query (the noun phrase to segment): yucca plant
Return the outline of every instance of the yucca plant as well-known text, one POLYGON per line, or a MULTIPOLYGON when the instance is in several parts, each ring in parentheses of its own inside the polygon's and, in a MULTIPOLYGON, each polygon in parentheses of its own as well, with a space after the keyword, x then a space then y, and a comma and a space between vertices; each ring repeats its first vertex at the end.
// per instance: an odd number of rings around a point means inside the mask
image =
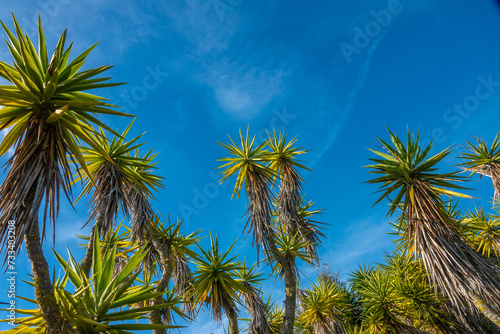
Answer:
POLYGON ((500 310, 500 282, 498 278, 498 268, 487 261, 470 247, 460 236, 457 224, 448 214, 444 197, 469 197, 450 189, 465 189, 455 183, 465 179, 456 172, 442 173, 437 171, 436 165, 451 153, 450 147, 428 158, 432 143, 422 149, 418 137, 408 133, 406 145, 389 130, 391 144, 379 139, 383 151, 370 150, 381 158, 370 159, 375 163, 367 167, 378 176, 367 182, 380 185, 382 193, 376 204, 392 194, 396 194, 390 201, 389 216, 401 208, 406 221, 404 235, 409 244, 408 249, 422 261, 428 274, 430 284, 441 291, 449 299, 459 313, 471 307, 476 312, 494 314, 500 310))
POLYGON ((466 141, 469 152, 461 154, 461 158, 466 161, 460 165, 470 172, 490 177, 492 181, 495 192, 494 195, 494 199, 498 202, 500 193, 500 132, 498 132, 489 148, 487 144, 482 138, 475 138, 476 144, 471 141, 466 141))
POLYGON ((46 234, 47 218, 52 225, 54 235, 61 188, 68 198, 71 193, 71 179, 70 161, 76 162, 88 173, 86 165, 78 144, 82 142, 90 146, 95 146, 90 137, 93 132, 93 124, 111 130, 97 118, 103 114, 130 116, 116 110, 103 98, 84 92, 89 90, 120 85, 108 82, 110 77, 96 77, 112 67, 107 65, 93 69, 80 71, 88 56, 97 43, 69 62, 72 45, 65 47, 66 31, 61 35, 52 57, 48 58, 47 46, 40 18, 38 28, 38 46, 36 49, 29 36, 24 34, 13 15, 15 33, 11 32, 3 22, 1 23, 8 39, 7 45, 14 61, 12 65, 0 60, 0 76, 10 84, 0 86, 0 129, 8 129, 0 147, 0 157, 14 147, 14 153, 7 163, 10 168, 0 190, 0 236, 2 240, 2 250, 6 249, 8 220, 15 220, 16 236, 14 251, 18 251, 24 238, 28 255, 32 264, 36 297, 47 325, 48 333, 57 333, 63 324, 59 315, 47 263, 42 250, 38 219, 40 206, 44 203, 44 211, 41 235, 43 240, 46 234))
POLYGON ((282 326, 285 312, 283 308, 279 306, 275 306, 271 301, 270 299, 269 299, 266 304, 266 318, 271 331, 270 333, 273 334, 281 334, 282 332, 282 326))
POLYGON ((344 326, 350 317, 351 310, 351 306, 348 300, 348 296, 342 287, 336 281, 323 277, 318 279, 318 283, 312 283, 308 289, 302 291, 300 298, 300 310, 299 321, 304 323, 307 326, 311 326, 316 334, 328 334, 332 333, 339 334, 344 334, 344 326))
MULTIPOLYGON (((181 229, 182 221, 171 222, 169 218, 163 222, 159 213, 150 222, 150 226, 148 234, 148 240, 157 255, 158 263, 162 270, 160 278, 156 283, 156 292, 159 293, 168 290, 169 280, 174 279, 176 283, 175 288, 177 295, 183 302, 182 306, 186 314, 189 316, 194 316, 192 301, 188 296, 188 292, 191 287, 191 282, 192 274, 188 264, 188 258, 193 258, 197 254, 189 247, 199 242, 198 230, 187 235, 181 234, 181 229)), ((148 315, 149 319, 152 324, 160 324, 168 320, 165 312, 169 309, 160 309, 152 311, 148 315)), ((163 304, 162 296, 159 296, 151 301, 151 305, 163 304)), ((154 334, 164 334, 164 330, 155 330, 154 334)))
POLYGON ((229 328, 230 334, 234 334, 239 333, 238 321, 237 316, 239 311, 236 305, 240 303, 239 298, 240 293, 250 293, 236 275, 237 271, 243 269, 243 265, 236 260, 237 256, 230 257, 230 253, 236 242, 233 243, 226 252, 222 252, 219 247, 219 241, 210 234, 210 240, 211 246, 209 250, 205 250, 198 245, 200 254, 194 255, 193 262, 195 265, 196 269, 191 280, 192 284, 189 293, 193 298, 195 307, 199 310, 203 305, 207 306, 210 313, 215 320, 217 324, 221 324, 223 312, 225 313, 229 321, 229 328))
POLYGON ((475 207, 474 211, 470 210, 465 213, 465 215, 461 221, 461 229, 475 249, 481 254, 488 257, 496 257, 497 260, 500 260, 500 209, 496 208, 496 214, 486 214, 483 208, 479 208, 475 207))
MULTIPOLYGON (((115 247, 107 247, 102 255, 98 232, 94 236, 93 248, 92 276, 89 280, 73 256, 69 252, 69 260, 65 261, 58 253, 54 251, 57 259, 65 273, 63 278, 55 282, 56 299, 58 303, 58 311, 65 320, 65 327, 59 329, 59 333, 87 333, 131 334, 131 331, 180 328, 179 326, 133 323, 145 318, 146 314, 152 310, 163 308, 175 307, 176 301, 163 304, 145 307, 132 307, 159 296, 163 293, 152 292, 156 288, 138 284, 134 285, 140 272, 135 270, 147 251, 144 247, 138 250, 128 259, 127 263, 119 273, 114 273, 115 261, 117 256, 115 247), (72 284, 75 291, 70 293, 66 288, 68 281, 72 284)), ((27 333, 43 333, 48 328, 40 309, 16 311, 29 316, 15 319, 17 326, 10 330, 1 332, 6 334, 27 333)), ((22 298, 28 301, 36 302, 26 298, 22 298)))
MULTIPOLYGON (((230 144, 221 144, 233 157, 218 159, 225 163, 218 168, 223 168, 221 182, 225 181, 232 176, 237 174, 236 182, 233 193, 239 195, 243 187, 249 203, 247 227, 253 232, 254 240, 258 250, 263 245, 267 261, 271 262, 276 261, 274 265, 283 276, 285 283, 285 315, 283 323, 283 333, 291 334, 293 330, 297 295, 297 280, 295 256, 284 256, 277 243, 285 241, 290 245, 294 243, 294 249, 299 244, 306 248, 305 253, 314 251, 314 244, 308 241, 317 238, 318 234, 315 226, 299 215, 301 197, 301 186, 302 180, 296 168, 306 168, 296 160, 296 156, 307 152, 294 147, 295 139, 287 142, 285 134, 281 134, 270 138, 259 145, 255 144, 255 135, 251 140, 248 128, 245 136, 241 131, 239 145, 230 137, 230 144), (271 187, 278 185, 279 180, 279 190, 276 200, 271 193, 271 187), (276 212, 277 219, 273 223, 273 216, 276 212)), ((314 259, 313 255, 308 259, 314 259)))
POLYGON ((249 218, 246 226, 253 234, 253 241, 258 250, 261 245, 266 249, 268 248, 268 239, 272 238, 273 232, 270 225, 271 213, 271 207, 270 202, 271 196, 269 183, 274 176, 273 171, 262 162, 266 162, 269 153, 265 151, 266 141, 258 145, 255 142, 255 136, 250 141, 249 134, 249 129, 244 137, 240 129, 240 145, 236 144, 230 136, 230 143, 226 144, 220 143, 233 157, 218 159, 225 163, 219 169, 223 168, 221 182, 224 182, 232 176, 237 174, 236 183, 233 192, 233 198, 235 194, 239 198, 242 189, 245 188, 245 194, 249 202, 248 212, 249 218))
POLYGON ((405 310, 398 306, 402 299, 397 294, 390 276, 380 266, 366 270, 361 268, 352 274, 351 283, 356 291, 360 294, 360 302, 363 308, 363 323, 366 327, 369 333, 423 333, 405 322, 406 314, 405 310))
MULTIPOLYGON (((84 188, 78 200, 93 190, 89 204, 91 208, 88 223, 95 221, 91 233, 90 241, 97 228, 104 236, 114 227, 120 208, 125 218, 129 218, 131 204, 127 197, 127 187, 131 187, 131 184, 144 183, 141 175, 136 172, 134 168, 152 168, 147 160, 129 154, 143 145, 137 142, 142 135, 128 141, 124 139, 132 127, 132 121, 120 136, 116 135, 110 141, 106 136, 102 128, 100 128, 99 134, 90 136, 94 147, 84 147, 80 148, 92 177, 82 172, 83 167, 78 170, 74 183, 83 182, 84 188), (95 147, 100 147, 97 151, 95 147)), ((90 242, 86 254, 82 262, 83 271, 88 274, 92 257, 92 246, 90 242)))
POLYGON ((297 161, 296 157, 307 152, 301 148, 293 147, 296 143, 296 137, 288 142, 285 133, 278 133, 278 136, 274 130, 273 136, 270 136, 267 143, 271 153, 265 158, 268 162, 268 166, 274 173, 275 177, 279 176, 280 181, 276 207, 277 209, 278 221, 284 226, 284 230, 289 234, 294 234, 298 231, 299 217, 299 204, 302 198, 301 190, 303 181, 297 169, 299 168, 311 171, 309 169, 297 161))
POLYGON ((425 271, 421 263, 412 256, 408 256, 401 252, 396 252, 389 256, 385 257, 386 263, 380 265, 383 270, 388 274, 396 295, 400 298, 397 307, 404 311, 404 322, 411 325, 417 329, 430 332, 443 333, 448 333, 459 332, 456 326, 451 320, 451 315, 446 311, 444 307, 446 300, 440 293, 436 294, 434 288, 430 285, 425 271))
POLYGON ((244 261, 243 267, 235 272, 238 281, 242 284, 246 291, 240 291, 239 293, 244 299, 245 305, 251 316, 251 319, 247 331, 250 334, 269 334, 271 330, 266 318, 266 305, 263 301, 261 291, 257 289, 257 285, 260 285, 262 280, 261 273, 257 273, 254 265, 248 269, 244 261))

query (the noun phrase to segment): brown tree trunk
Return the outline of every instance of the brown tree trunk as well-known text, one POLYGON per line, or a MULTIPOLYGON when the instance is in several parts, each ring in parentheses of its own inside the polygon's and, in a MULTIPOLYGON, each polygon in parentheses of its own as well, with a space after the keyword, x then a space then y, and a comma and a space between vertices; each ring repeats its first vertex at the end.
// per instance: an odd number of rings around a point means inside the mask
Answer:
POLYGON ((32 270, 36 299, 46 325, 47 329, 46 333, 51 334, 59 334, 64 332, 65 323, 61 315, 54 293, 54 289, 50 277, 48 264, 43 253, 39 232, 39 226, 37 218, 35 217, 31 230, 25 234, 25 243, 27 252, 32 265, 32 270))
POLYGON ((297 284, 295 275, 293 271, 293 259, 288 259, 290 264, 284 268, 283 266, 285 272, 284 276, 285 280, 285 312, 282 327, 282 332, 285 334, 292 334, 294 325, 295 317, 296 304, 297 294, 297 284))
POLYGON ((283 269, 285 284, 285 312, 282 327, 282 334, 293 334, 295 315, 297 292, 297 282, 293 268, 294 264, 294 259, 287 258, 280 253, 274 241, 274 236, 270 232, 268 240, 269 248, 275 259, 279 262, 283 269))
MULTIPOLYGON (((170 280, 172 272, 172 266, 171 265, 163 269, 162 277, 158 283, 155 292, 163 292, 167 288, 169 280, 170 280)), ((150 324, 164 324, 162 318, 162 314, 161 310, 153 310, 148 313, 148 317, 150 324)), ((163 302, 162 296, 154 298, 152 302, 152 306, 162 304, 163 302)), ((154 329, 153 332, 155 334, 167 334, 166 329, 154 329)))
POLYGON ((232 307, 225 307, 226 314, 228 318, 229 322, 229 334, 239 334, 238 322, 237 318, 237 314, 234 308, 232 307))
MULTIPOLYGON (((161 278, 157 285, 155 292, 163 292, 168 286, 173 270, 173 266, 170 260, 170 250, 167 244, 162 244, 156 237, 156 235, 152 228, 147 228, 147 234, 150 241, 155 249, 159 255, 163 270, 161 278)), ((162 317, 162 313, 161 309, 148 312, 148 317, 150 324, 164 324, 162 317)), ((162 296, 155 297, 152 302, 152 305, 159 305, 163 303, 163 299, 162 296)), ((156 329, 152 331, 155 334, 165 334, 167 333, 165 329, 156 329)))
POLYGON ((80 265, 80 266, 87 278, 88 278, 90 274, 90 270, 92 266, 93 251, 96 226, 100 232, 104 221, 107 203, 103 203, 100 208, 94 225, 92 228, 88 245, 86 253, 80 265))
POLYGON ((472 300, 477 309, 481 311, 484 316, 485 316, 493 323, 499 328, 500 328, 500 315, 493 310, 482 300, 476 295, 470 291, 469 292, 472 300))

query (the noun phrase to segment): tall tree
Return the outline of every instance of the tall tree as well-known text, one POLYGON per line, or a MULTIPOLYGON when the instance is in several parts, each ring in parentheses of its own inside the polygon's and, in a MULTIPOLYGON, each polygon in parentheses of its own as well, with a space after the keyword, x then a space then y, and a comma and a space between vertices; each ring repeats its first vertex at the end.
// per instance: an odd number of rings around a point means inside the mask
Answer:
POLYGON ((247 330, 249 334, 270 334, 271 330, 266 318, 266 306, 261 297, 262 293, 255 287, 262 282, 261 274, 255 272, 255 265, 249 268, 247 267, 244 261, 243 267, 236 271, 237 280, 239 281, 246 290, 238 292, 244 297, 245 305, 251 316, 250 323, 247 330))
POLYGON ((428 158, 432 143, 422 149, 418 137, 408 133, 406 145, 389 130, 391 144, 379 139, 383 151, 370 150, 381 158, 371 159, 375 163, 369 166, 377 177, 367 181, 374 184, 381 183, 382 194, 376 203, 395 193, 395 197, 390 202, 389 214, 393 214, 396 210, 401 209, 405 218, 405 237, 409 244, 408 249, 422 261, 429 276, 430 283, 441 291, 448 298, 457 311, 466 317, 465 309, 471 309, 475 312, 484 314, 494 321, 492 316, 500 310, 500 281, 498 277, 499 269, 487 261, 473 249, 461 238, 456 221, 450 218, 442 196, 465 196, 450 189, 465 189, 454 182, 465 180, 455 172, 438 173, 436 165, 451 153, 450 147, 428 158))
MULTIPOLYGON (((59 333, 76 333, 83 334, 114 333, 127 334, 132 330, 136 331, 178 328, 180 326, 130 323, 129 322, 144 319, 145 314, 156 308, 175 308, 175 302, 167 302, 161 305, 143 307, 138 305, 156 297, 162 293, 154 292, 154 287, 145 286, 138 278, 140 273, 137 269, 142 258, 146 255, 147 251, 145 247, 135 249, 119 272, 115 271, 118 245, 109 243, 102 250, 99 239, 98 233, 94 234, 92 268, 92 277, 90 281, 73 256, 69 253, 69 260, 65 261, 58 253, 54 252, 58 261, 64 271, 64 276, 55 282, 56 294, 62 314, 66 321, 65 327, 59 329, 59 333), (72 286, 72 292, 68 291, 66 286, 69 281, 72 286)), ((26 333, 43 333, 47 326, 41 315, 40 309, 34 310, 18 310, 22 313, 29 314, 24 318, 16 319, 17 326, 5 334, 26 333)))
POLYGON ((461 228, 467 238, 475 249, 481 254, 488 257, 495 257, 500 261, 500 208, 496 207, 495 210, 495 214, 486 214, 482 208, 477 208, 467 211, 461 222, 461 228))
POLYGON ((200 254, 195 256, 193 261, 197 269, 192 278, 192 287, 189 293, 194 297, 195 305, 198 305, 198 309, 206 304, 212 317, 216 320, 217 324, 221 324, 223 312, 225 313, 229 322, 229 334, 235 334, 239 333, 239 329, 237 316, 239 311, 237 307, 239 295, 241 293, 251 293, 244 286, 244 282, 238 280, 236 274, 238 270, 242 269, 242 265, 236 260, 237 256, 230 257, 230 253, 236 242, 233 243, 226 252, 222 252, 219 247, 219 241, 210 234, 210 250, 205 250, 198 245, 200 254))
POLYGON ((133 156, 129 154, 142 145, 137 142, 142 135, 127 141, 125 137, 130 131, 133 121, 120 135, 114 135, 110 141, 103 130, 99 129, 99 134, 90 137, 94 147, 80 147, 82 155, 92 176, 92 180, 87 174, 82 173, 83 168, 79 169, 74 182, 84 182, 84 188, 77 201, 85 194, 93 193, 89 201, 90 213, 87 224, 94 222, 86 254, 82 262, 81 266, 88 277, 91 262, 93 249, 92 244, 95 231, 99 230, 103 236, 112 230, 117 218, 120 208, 125 217, 129 217, 131 208, 127 196, 126 186, 130 186, 132 182, 138 183, 143 181, 140 175, 135 174, 134 168, 148 166, 148 160, 133 156))
POLYGON ((237 173, 236 183, 232 194, 239 197, 241 190, 245 188, 245 194, 249 202, 247 227, 253 232, 254 242, 259 253, 260 245, 264 250, 267 260, 276 261, 275 268, 285 280, 285 314, 282 326, 283 333, 292 334, 294 325, 297 294, 297 285, 296 254, 303 254, 315 249, 306 237, 315 232, 314 228, 308 224, 308 220, 300 216, 301 186, 302 180, 296 168, 306 168, 296 161, 296 156, 307 152, 294 147, 296 140, 287 141, 285 134, 275 135, 257 146, 254 136, 250 141, 248 128, 245 136, 240 132, 240 142, 238 146, 229 136, 230 143, 221 145, 228 150, 232 157, 220 159, 224 164, 218 168, 223 168, 221 183, 237 173), (277 199, 273 198, 270 188, 279 184, 277 199), (296 246, 308 249, 303 253, 296 246), (276 222, 272 221, 275 212, 277 217, 276 222))
POLYGON ((461 164, 466 170, 486 176, 492 179, 494 190, 494 200, 499 201, 500 191, 500 131, 494 139, 490 147, 487 144, 483 139, 476 138, 476 144, 471 141, 466 141, 469 152, 461 155, 465 162, 461 164))
POLYGON ((113 105, 107 103, 104 98, 85 93, 86 90, 115 86, 119 84, 107 83, 110 77, 95 78, 112 67, 107 65, 79 72, 87 57, 96 44, 68 63, 72 45, 65 49, 66 31, 61 35, 51 59, 49 61, 46 43, 40 19, 38 27, 38 48, 36 49, 29 37, 23 33, 14 16, 15 35, 2 23, 3 28, 8 37, 7 44, 14 61, 12 66, 0 60, 0 76, 12 85, 0 85, 0 129, 9 129, 0 146, 0 155, 5 155, 14 145, 14 154, 8 161, 9 171, 0 189, 0 233, 3 251, 7 249, 8 220, 15 220, 16 237, 14 246, 8 246, 11 251, 18 252, 24 239, 28 255, 32 264, 36 297, 49 333, 59 333, 62 323, 49 274, 49 269, 41 247, 41 240, 46 236, 47 218, 52 225, 55 235, 55 225, 59 206, 59 196, 61 188, 68 198, 71 192, 69 187, 72 179, 68 156, 89 173, 77 142, 83 142, 90 146, 95 145, 90 139, 93 124, 111 130, 95 117, 100 114, 125 115, 112 109, 113 105), (41 238, 38 217, 40 208, 43 203, 44 208, 41 238))

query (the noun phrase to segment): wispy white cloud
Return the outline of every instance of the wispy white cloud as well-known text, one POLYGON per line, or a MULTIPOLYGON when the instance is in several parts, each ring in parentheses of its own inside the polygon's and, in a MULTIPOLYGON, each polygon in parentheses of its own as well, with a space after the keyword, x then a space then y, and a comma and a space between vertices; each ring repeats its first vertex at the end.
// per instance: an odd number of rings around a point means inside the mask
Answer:
POLYGON ((237 119, 248 120, 253 118, 258 115, 265 107, 271 103, 273 99, 281 94, 284 88, 283 78, 286 74, 283 68, 279 68, 267 69, 260 67, 241 64, 225 59, 210 66, 207 72, 201 77, 201 81, 205 83, 213 90, 214 98, 221 110, 237 119))

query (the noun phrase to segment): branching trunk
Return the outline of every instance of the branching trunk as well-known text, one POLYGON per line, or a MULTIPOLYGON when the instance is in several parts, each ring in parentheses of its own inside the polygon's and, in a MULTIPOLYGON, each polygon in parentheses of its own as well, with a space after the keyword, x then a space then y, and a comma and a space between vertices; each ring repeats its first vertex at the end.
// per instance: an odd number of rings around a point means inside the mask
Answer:
POLYGON ((293 330, 295 318, 295 313, 297 293, 297 283, 294 270, 294 260, 283 256, 277 247, 273 236, 270 231, 268 239, 268 243, 269 249, 278 263, 282 266, 284 274, 285 286, 285 313, 282 326, 282 334, 293 334, 293 330))
POLYGON ((47 334, 58 334, 63 333, 64 321, 59 310, 59 307, 54 294, 54 289, 50 277, 48 264, 44 256, 40 240, 38 220, 34 220, 31 230, 25 234, 25 243, 27 252, 32 265, 33 283, 34 281, 36 299, 47 327, 47 334))

